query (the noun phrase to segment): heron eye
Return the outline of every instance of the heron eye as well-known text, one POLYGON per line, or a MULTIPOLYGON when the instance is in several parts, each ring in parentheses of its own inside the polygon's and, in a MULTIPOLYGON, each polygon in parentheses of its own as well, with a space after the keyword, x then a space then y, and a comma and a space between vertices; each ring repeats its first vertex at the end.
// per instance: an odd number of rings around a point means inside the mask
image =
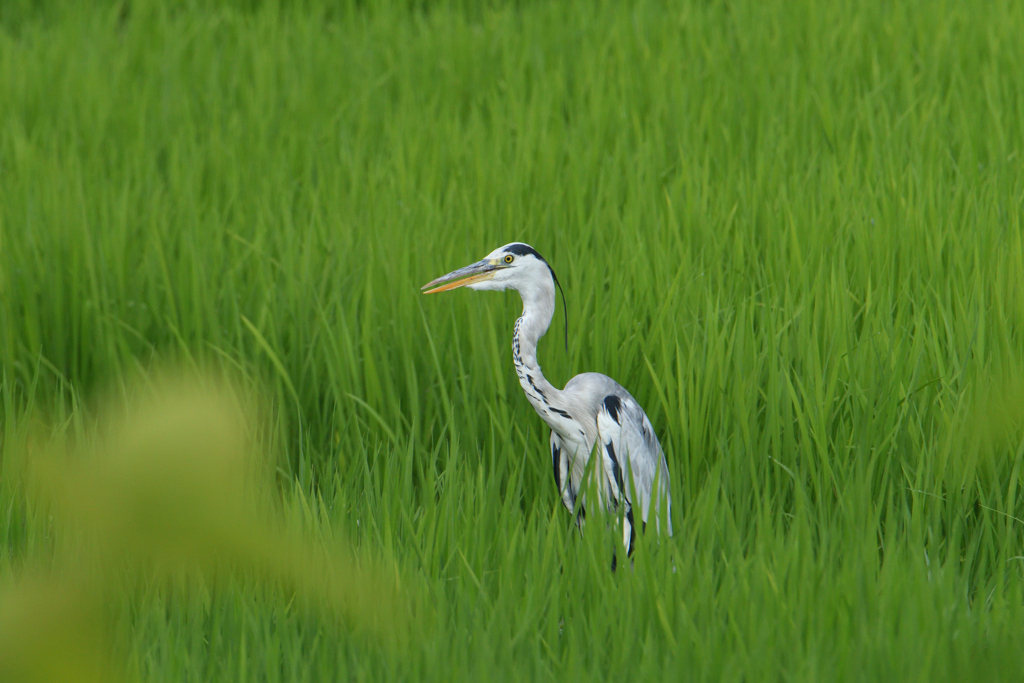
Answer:
POLYGON ((513 262, 514 258, 511 254, 507 254, 504 258, 504 262, 507 264, 511 264, 513 262))

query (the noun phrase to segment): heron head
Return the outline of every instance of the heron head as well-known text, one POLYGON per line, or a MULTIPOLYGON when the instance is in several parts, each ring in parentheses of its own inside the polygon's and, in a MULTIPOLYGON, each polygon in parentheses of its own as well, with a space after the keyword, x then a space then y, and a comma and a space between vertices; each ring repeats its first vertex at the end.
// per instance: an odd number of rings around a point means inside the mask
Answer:
POLYGON ((550 287, 552 293, 557 280, 552 269, 538 252, 528 245, 516 242, 500 247, 481 260, 440 277, 423 286, 424 293, 433 293, 446 291, 465 286, 475 290, 490 290, 499 291, 507 289, 515 289, 523 293, 535 287, 550 287))
POLYGON ((554 309, 554 288, 561 290, 566 328, 566 350, 568 350, 568 317, 564 292, 552 268, 535 249, 525 243, 513 242, 497 249, 481 260, 431 281, 422 287, 425 293, 442 292, 465 286, 478 290, 500 290, 515 289, 520 293, 524 303, 524 311, 528 301, 536 302, 550 299, 551 311, 554 309))

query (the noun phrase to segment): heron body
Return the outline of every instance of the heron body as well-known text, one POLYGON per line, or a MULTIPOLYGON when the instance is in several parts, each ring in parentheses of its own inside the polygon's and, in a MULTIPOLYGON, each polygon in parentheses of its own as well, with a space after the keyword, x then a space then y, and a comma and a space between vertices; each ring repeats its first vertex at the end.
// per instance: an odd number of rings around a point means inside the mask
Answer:
MULTIPOLYGON (((631 394, 611 378, 599 373, 582 373, 572 378, 561 391, 545 379, 536 356, 538 341, 548 331, 555 309, 555 291, 558 281, 552 268, 531 246, 514 242, 499 248, 480 261, 450 273, 423 286, 427 294, 466 286, 478 290, 517 290, 523 301, 523 313, 515 323, 512 343, 514 367, 527 399, 551 430, 550 449, 554 479, 566 508, 574 512, 591 454, 601 457, 593 469, 598 477, 597 489, 602 507, 616 512, 622 504, 623 542, 629 555, 633 551, 636 533, 635 510, 638 506, 642 532, 645 528, 653 503, 656 529, 660 534, 663 517, 667 535, 671 535, 671 499, 666 458, 647 416, 631 394)), ((586 497, 582 498, 578 522, 582 528, 586 497)))

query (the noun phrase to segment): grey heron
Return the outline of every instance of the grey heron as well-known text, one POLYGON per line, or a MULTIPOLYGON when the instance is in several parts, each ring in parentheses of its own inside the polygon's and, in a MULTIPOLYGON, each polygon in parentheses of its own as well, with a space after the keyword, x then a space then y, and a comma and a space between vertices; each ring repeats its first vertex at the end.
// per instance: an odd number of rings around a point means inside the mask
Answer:
MULTIPOLYGON (((544 378, 536 354, 538 341, 548 331, 555 309, 555 287, 562 289, 552 268, 535 249, 524 243, 512 243, 499 248, 477 262, 433 280, 422 288, 427 293, 442 292, 465 286, 475 290, 518 290, 524 309, 514 326, 512 346, 514 366, 525 396, 550 429, 550 448, 555 482, 565 506, 573 512, 591 454, 599 451, 597 491, 603 508, 615 512, 622 503, 623 543, 629 556, 633 552, 636 534, 633 510, 638 503, 644 531, 653 502, 656 529, 660 534, 663 517, 666 533, 671 536, 671 501, 667 460, 645 412, 625 388, 602 373, 585 373, 574 376, 560 391, 544 378)), ((585 497, 576 521, 582 530, 585 497)))

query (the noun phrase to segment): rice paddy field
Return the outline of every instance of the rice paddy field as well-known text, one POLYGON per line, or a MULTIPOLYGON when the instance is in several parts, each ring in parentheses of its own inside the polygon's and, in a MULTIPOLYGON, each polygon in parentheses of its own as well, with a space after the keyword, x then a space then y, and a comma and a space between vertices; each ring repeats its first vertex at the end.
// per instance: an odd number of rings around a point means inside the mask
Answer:
POLYGON ((1024 677, 1024 7, 1010 0, 823 3, 774 0, 594 2, 47 1, 5 0, 0 18, 0 679, 18 680, 255 681, 401 680, 992 681, 1024 677), (538 357, 555 386, 582 371, 602 371, 625 385, 647 410, 671 467, 674 537, 644 536, 631 566, 609 571, 613 535, 597 520, 580 536, 553 485, 547 429, 524 398, 511 364, 510 335, 521 305, 515 293, 420 294, 420 285, 514 240, 532 244, 556 270, 568 301, 568 350, 559 310, 538 357), (267 502, 253 515, 217 460, 227 451, 258 456, 267 502), (162 388, 168 376, 201 376, 228 389, 231 400, 162 388), (186 475, 147 469, 165 449, 186 475), (230 404, 247 416, 235 430, 230 404))

